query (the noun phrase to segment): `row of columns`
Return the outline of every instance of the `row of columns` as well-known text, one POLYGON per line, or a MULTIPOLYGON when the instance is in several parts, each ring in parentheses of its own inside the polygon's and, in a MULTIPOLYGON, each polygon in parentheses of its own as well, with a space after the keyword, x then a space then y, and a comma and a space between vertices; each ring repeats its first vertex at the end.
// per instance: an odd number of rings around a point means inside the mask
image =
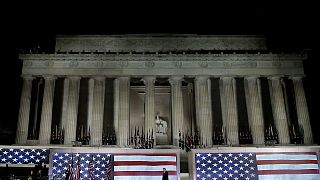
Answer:
MULTIPOLYGON (((129 135, 129 117, 130 77, 119 77, 114 80, 114 126, 117 139, 117 145, 124 146, 128 145, 129 135)), ((201 139, 208 146, 212 146, 212 123, 211 100, 211 82, 209 76, 197 76, 195 79, 195 99, 197 127, 200 131, 201 139)), ((223 125, 228 144, 239 144, 238 131, 238 118, 236 96, 236 86, 234 77, 220 77, 221 93, 221 101, 223 118, 223 125)), ((260 87, 260 82, 258 77, 245 77, 245 85, 246 101, 248 109, 248 119, 253 139, 253 144, 264 144, 264 126, 260 87)), ((64 96, 64 101, 67 101, 66 106, 63 110, 62 126, 65 130, 64 144, 71 144, 76 138, 76 134, 79 94, 80 82, 81 77, 75 76, 71 76, 65 79, 64 96)), ((102 145, 103 117, 105 89, 105 77, 92 77, 93 83, 91 87, 92 96, 89 105, 92 109, 89 113, 92 118, 90 123, 91 131, 91 145, 102 145)), ((288 124, 280 77, 270 77, 269 82, 270 94, 274 120, 278 133, 280 144, 290 144, 288 124)), ((45 82, 40 126, 39 141, 40 144, 50 144, 53 99, 55 82, 55 76, 44 76, 45 82)), ((183 76, 173 76, 168 79, 171 85, 172 129, 173 144, 178 145, 179 131, 184 131, 183 126, 183 107, 182 84, 183 76)), ((16 144, 25 144, 27 140, 30 108, 32 82, 33 76, 23 76, 24 81, 22 91, 18 123, 16 137, 16 144)), ((304 90, 303 88, 302 77, 292 77, 299 124, 303 127, 305 144, 309 144, 313 143, 312 133, 304 90)), ((142 79, 146 86, 145 109, 145 125, 146 133, 151 131, 155 132, 155 121, 154 123, 155 111, 154 107, 155 99, 155 76, 147 76, 142 79)))

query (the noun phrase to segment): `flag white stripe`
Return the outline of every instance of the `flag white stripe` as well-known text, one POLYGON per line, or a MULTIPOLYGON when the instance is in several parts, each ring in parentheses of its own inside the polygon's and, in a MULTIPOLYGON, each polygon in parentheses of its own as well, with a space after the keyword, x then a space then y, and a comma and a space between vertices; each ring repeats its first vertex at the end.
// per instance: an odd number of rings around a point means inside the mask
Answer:
POLYGON ((115 163, 117 161, 172 161, 176 162, 176 157, 174 156, 140 156, 142 155, 136 156, 131 156, 125 155, 127 156, 121 156, 115 155, 114 158, 115 163))
POLYGON ((147 171, 163 171, 163 168, 166 168, 168 172, 169 171, 172 171, 170 170, 176 171, 176 166, 170 165, 162 165, 158 166, 114 166, 114 170, 115 172, 118 171, 142 171, 140 170, 147 171))
POLYGON ((256 155, 256 159, 259 161, 260 160, 317 160, 317 156, 315 155, 297 155, 281 154, 267 154, 263 155, 256 155))
POLYGON ((278 174, 274 175, 259 175, 259 180, 319 180, 320 178, 320 174, 278 174))
POLYGON ((318 165, 316 164, 273 164, 269 165, 258 165, 258 170, 290 170, 307 169, 318 169, 318 165))
MULTIPOLYGON (((115 175, 114 180, 162 180, 162 176, 116 176, 115 175)), ((170 176, 169 174, 169 180, 177 180, 177 176, 170 176)))

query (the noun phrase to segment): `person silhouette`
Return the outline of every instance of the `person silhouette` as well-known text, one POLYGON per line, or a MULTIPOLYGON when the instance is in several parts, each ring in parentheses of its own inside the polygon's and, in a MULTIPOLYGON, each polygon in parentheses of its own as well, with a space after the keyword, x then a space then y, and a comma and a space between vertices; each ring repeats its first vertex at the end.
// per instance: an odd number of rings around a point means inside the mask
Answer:
POLYGON ((30 172, 28 176, 28 180, 30 180, 34 179, 34 175, 33 170, 30 170, 30 172))
POLYGON ((72 174, 71 167, 69 166, 65 173, 66 175, 66 180, 68 180, 72 179, 72 174))
POLYGON ((163 171, 162 180, 168 180, 168 171, 166 171, 166 168, 163 168, 163 171))

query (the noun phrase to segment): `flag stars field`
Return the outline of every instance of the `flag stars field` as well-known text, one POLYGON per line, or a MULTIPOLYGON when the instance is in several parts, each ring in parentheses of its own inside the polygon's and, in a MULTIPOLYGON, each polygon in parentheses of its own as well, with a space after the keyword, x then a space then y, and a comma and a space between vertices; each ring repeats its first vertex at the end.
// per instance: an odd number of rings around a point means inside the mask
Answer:
POLYGON ((272 180, 276 179, 287 180, 299 179, 310 180, 315 180, 320 179, 319 168, 316 152, 259 152, 255 153, 197 153, 195 157, 196 165, 196 179, 202 180, 203 179, 213 179, 218 180, 231 179, 238 180, 243 179, 258 180, 272 180), (206 164, 206 167, 203 167, 202 164, 206 164), (212 154, 209 157, 208 154, 212 154), (207 158, 203 158, 204 155, 207 158))
POLYGON ((9 148, 11 149, 1 148, 0 151, 1 163, 14 164, 32 164, 43 163, 48 164, 48 161, 49 151, 48 151, 44 149, 22 149, 24 148, 18 149, 9 148))

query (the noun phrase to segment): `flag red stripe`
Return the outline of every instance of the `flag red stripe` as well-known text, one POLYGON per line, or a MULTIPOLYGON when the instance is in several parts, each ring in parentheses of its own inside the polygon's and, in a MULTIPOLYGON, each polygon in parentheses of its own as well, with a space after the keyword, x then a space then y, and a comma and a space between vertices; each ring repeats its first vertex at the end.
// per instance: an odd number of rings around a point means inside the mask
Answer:
MULTIPOLYGON (((115 173, 114 171, 114 176, 162 176, 163 172, 164 171, 116 171, 115 173)), ((178 173, 175 171, 167 171, 168 173, 168 175, 175 175, 178 173)))
POLYGON ((258 160, 257 163, 257 165, 272 164, 318 164, 317 160, 258 160))
POLYGON ((319 172, 319 170, 315 169, 306 169, 304 170, 259 170, 258 173, 260 175, 277 174, 318 174, 319 172))
POLYGON ((178 164, 176 162, 168 161, 158 161, 154 162, 150 161, 115 161, 114 164, 116 166, 133 166, 144 165, 151 166, 170 165, 174 165, 178 164))
POLYGON ((176 154, 172 153, 167 154, 159 153, 146 154, 142 153, 129 154, 125 153, 117 153, 113 155, 116 156, 172 156, 176 157, 176 154))
POLYGON ((303 154, 316 155, 316 152, 256 152, 257 155, 268 154, 289 154, 292 155, 290 154, 296 155, 303 154))

